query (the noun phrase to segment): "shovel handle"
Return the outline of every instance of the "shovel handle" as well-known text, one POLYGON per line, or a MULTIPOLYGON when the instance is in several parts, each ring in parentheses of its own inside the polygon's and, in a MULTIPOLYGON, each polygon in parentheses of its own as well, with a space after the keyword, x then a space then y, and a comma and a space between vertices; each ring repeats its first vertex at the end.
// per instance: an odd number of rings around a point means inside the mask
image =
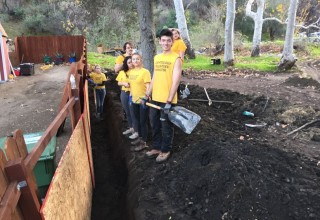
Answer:
POLYGON ((146 105, 150 107, 152 107, 156 109, 161 110, 162 108, 160 106, 153 104, 147 102, 146 105))

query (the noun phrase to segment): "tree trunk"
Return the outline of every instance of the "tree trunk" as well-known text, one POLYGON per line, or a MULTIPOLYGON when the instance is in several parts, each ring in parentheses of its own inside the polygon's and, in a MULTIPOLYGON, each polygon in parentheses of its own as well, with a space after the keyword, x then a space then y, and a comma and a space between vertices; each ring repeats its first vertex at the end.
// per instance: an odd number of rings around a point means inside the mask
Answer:
POLYGON ((270 41, 274 41, 275 39, 275 29, 271 27, 269 27, 269 33, 270 41))
POLYGON ((187 47, 186 53, 190 59, 195 59, 195 53, 191 43, 189 35, 186 21, 185 17, 183 4, 182 0, 174 0, 176 15, 178 27, 181 33, 181 36, 185 43, 187 47))
POLYGON ((287 70, 291 69, 294 65, 296 61, 296 60, 293 54, 293 39, 295 27, 296 13, 297 12, 298 0, 291 0, 288 12, 288 21, 287 25, 286 32, 284 47, 282 57, 279 64, 278 65, 278 69, 281 70, 287 70))
POLYGON ((263 17, 265 2, 265 0, 256 0, 257 6, 257 11, 256 13, 252 12, 251 8, 254 1, 255 0, 249 0, 247 4, 246 11, 246 15, 252 18, 254 22, 254 29, 253 42, 251 54, 251 57, 256 57, 260 56, 260 47, 262 31, 263 23, 263 17))
POLYGON ((234 47, 233 43, 234 39, 234 30, 235 10, 235 0, 227 0, 227 10, 225 26, 225 41, 224 60, 224 65, 227 66, 233 66, 234 64, 234 47))
POLYGON ((139 17, 139 21, 140 33, 141 51, 143 58, 143 63, 144 67, 150 71, 152 75, 153 73, 154 68, 153 63, 153 59, 156 53, 155 36, 155 28, 153 18, 153 8, 154 0, 147 1, 141 0, 137 0, 137 9, 139 17))

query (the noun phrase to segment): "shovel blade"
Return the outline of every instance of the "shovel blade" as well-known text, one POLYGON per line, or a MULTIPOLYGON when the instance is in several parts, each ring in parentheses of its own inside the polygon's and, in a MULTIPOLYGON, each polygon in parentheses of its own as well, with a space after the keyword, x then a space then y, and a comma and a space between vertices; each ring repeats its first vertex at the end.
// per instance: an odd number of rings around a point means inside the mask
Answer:
POLYGON ((168 115, 170 121, 186 133, 188 134, 192 134, 191 133, 200 121, 201 119, 201 117, 197 114, 191 111, 180 106, 175 106, 174 108, 173 106, 173 111, 170 111, 170 113, 168 115))

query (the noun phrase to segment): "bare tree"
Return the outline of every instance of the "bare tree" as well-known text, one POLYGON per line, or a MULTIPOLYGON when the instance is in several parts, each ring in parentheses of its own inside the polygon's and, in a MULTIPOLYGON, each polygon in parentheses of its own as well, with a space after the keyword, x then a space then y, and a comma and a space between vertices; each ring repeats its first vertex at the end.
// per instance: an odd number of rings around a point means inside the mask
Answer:
POLYGON ((283 52, 282 57, 279 64, 278 65, 278 69, 281 70, 288 70, 292 68, 296 61, 296 60, 293 54, 293 39, 295 27, 296 17, 297 8, 298 4, 298 0, 291 0, 288 12, 288 19, 286 33, 283 52))
POLYGON ((147 1, 141 0, 137 0, 137 9, 139 17, 140 37, 140 43, 141 41, 140 47, 143 58, 143 63, 144 67, 150 71, 152 73, 154 68, 153 64, 153 60, 155 53, 156 55, 155 34, 155 30, 153 18, 153 10, 154 0, 147 1))
POLYGON ((195 53, 193 48, 192 47, 188 31, 185 15, 184 13, 185 13, 182 0, 174 0, 176 15, 178 27, 181 32, 182 39, 183 39, 187 47, 187 49, 186 54, 190 57, 188 58, 194 59, 195 57, 195 53))
POLYGON ((227 10, 226 14, 225 31, 225 39, 224 58, 224 65, 227 66, 233 66, 234 64, 234 47, 233 43, 234 39, 234 30, 235 10, 235 6, 236 0, 227 0, 227 10))
POLYGON ((251 54, 252 57, 256 57, 260 55, 260 47, 262 31, 263 23, 264 22, 263 17, 264 10, 265 4, 265 0, 250 0, 247 2, 246 11, 246 15, 252 18, 254 22, 254 29, 253 42, 251 54), (257 12, 253 12, 252 9, 252 5, 254 1, 256 2, 257 6, 257 12))

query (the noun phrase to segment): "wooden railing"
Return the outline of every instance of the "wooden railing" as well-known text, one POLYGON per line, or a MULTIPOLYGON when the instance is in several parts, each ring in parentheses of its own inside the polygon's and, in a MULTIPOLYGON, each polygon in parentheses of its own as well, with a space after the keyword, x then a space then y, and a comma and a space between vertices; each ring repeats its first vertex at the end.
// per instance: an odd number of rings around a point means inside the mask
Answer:
MULTIPOLYGON (((86 59, 86 41, 84 40, 81 57, 79 61, 71 64, 70 69, 59 108, 59 112, 30 153, 28 153, 25 141, 21 130, 15 130, 12 136, 7 138, 5 144, 5 148, 6 156, 0 148, 0 220, 21 219, 30 219, 35 220, 42 219, 40 212, 41 202, 38 195, 36 181, 33 173, 33 169, 49 142, 57 133, 63 130, 66 117, 70 114, 72 129, 74 130, 80 118, 84 108, 86 108, 86 119, 90 127, 90 121, 88 109, 88 96, 86 99, 87 104, 79 103, 84 99, 84 80, 86 77, 87 66, 86 59), (75 76, 77 87, 76 89, 71 89, 70 78, 71 73, 75 76)), ((92 158, 90 162, 92 181, 94 185, 92 158)))

